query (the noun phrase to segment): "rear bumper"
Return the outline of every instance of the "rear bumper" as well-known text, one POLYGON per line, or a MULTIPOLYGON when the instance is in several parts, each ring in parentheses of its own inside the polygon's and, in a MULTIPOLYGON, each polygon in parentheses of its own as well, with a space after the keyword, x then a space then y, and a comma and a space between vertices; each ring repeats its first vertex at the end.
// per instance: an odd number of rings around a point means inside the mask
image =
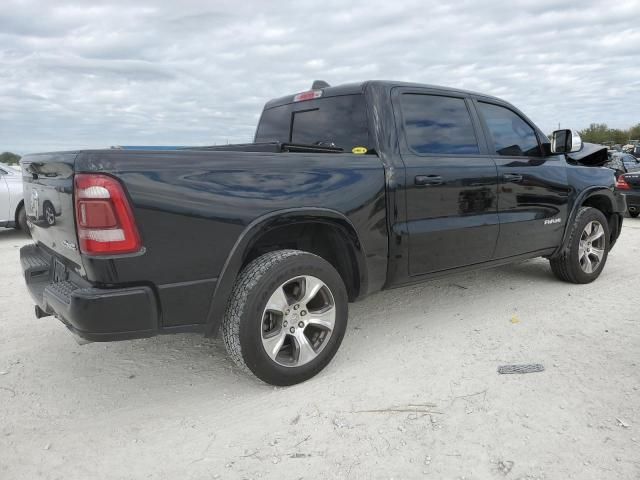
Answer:
POLYGON ((75 334, 86 340, 100 342, 150 337, 158 333, 158 313, 157 302, 153 290, 145 285, 126 288, 95 288, 73 272, 67 272, 65 280, 53 282, 53 258, 43 249, 33 244, 22 247, 20 251, 21 262, 27 286, 37 306, 47 314, 56 316, 75 334))
POLYGON ((626 202, 627 209, 631 212, 636 212, 640 211, 640 191, 627 191, 619 193, 625 198, 626 202))

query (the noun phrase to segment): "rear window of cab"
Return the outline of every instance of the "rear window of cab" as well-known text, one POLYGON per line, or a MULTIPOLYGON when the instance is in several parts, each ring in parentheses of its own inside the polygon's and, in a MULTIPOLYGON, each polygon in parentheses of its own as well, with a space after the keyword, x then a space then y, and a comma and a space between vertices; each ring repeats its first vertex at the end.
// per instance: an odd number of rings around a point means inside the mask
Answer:
POLYGON ((293 143, 297 144, 340 147, 345 151, 350 153, 354 147, 370 147, 364 95, 360 94, 320 98, 307 101, 296 102, 271 108, 264 111, 259 123, 255 138, 255 143, 270 142, 293 143))

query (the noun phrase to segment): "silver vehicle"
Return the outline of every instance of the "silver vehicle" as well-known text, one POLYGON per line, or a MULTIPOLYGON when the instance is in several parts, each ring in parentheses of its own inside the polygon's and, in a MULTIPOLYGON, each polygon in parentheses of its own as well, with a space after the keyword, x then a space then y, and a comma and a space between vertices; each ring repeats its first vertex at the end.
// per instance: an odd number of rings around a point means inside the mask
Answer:
POLYGON ((23 197, 23 192, 22 175, 20 171, 7 165, 0 163, 0 227, 13 227, 21 229, 28 233, 29 231, 27 223, 23 197))

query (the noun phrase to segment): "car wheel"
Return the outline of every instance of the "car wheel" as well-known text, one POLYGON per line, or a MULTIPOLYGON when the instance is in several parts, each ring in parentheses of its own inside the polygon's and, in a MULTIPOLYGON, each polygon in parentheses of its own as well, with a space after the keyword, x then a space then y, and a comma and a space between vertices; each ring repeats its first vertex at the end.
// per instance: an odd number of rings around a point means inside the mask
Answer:
POLYGON ((640 211, 635 211, 633 212, 629 212, 630 217, 635 218, 636 218, 640 215, 640 211))
POLYGON ((582 284, 592 282, 599 276, 603 269, 608 255, 610 234, 607 219, 601 211, 590 207, 580 207, 572 226, 568 243, 564 251, 550 261, 551 268, 556 277, 567 282, 582 284))
POLYGON ((50 202, 45 202, 43 206, 43 215, 47 226, 51 226, 55 225, 56 221, 55 214, 55 210, 53 206, 50 202))
POLYGON ((16 228, 21 230, 25 233, 29 235, 30 235, 30 231, 27 222, 27 218, 25 209, 24 205, 25 204, 21 205, 18 211, 17 216, 16 228))
POLYGON ((223 339, 228 353, 236 365, 267 383, 282 386, 291 385, 305 381, 320 372, 331 360, 339 348, 346 329, 348 314, 348 299, 345 286, 340 276, 333 266, 319 256, 296 250, 281 250, 262 255, 248 264, 238 277, 229 301, 222 326, 223 339))

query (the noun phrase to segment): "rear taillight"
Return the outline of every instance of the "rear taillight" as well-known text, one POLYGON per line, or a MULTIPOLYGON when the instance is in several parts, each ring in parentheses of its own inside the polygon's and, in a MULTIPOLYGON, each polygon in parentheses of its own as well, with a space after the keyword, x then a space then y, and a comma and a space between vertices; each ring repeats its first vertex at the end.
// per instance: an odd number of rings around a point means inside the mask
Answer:
POLYGON ((120 183, 115 179, 106 175, 94 174, 76 174, 75 179, 75 199, 76 225, 81 253, 92 255, 107 255, 131 253, 138 252, 141 248, 141 242, 130 204, 120 183))
POLYGON ((632 188, 631 187, 627 182, 623 175, 620 175, 617 179, 615 184, 615 188, 621 190, 629 190, 632 188))

